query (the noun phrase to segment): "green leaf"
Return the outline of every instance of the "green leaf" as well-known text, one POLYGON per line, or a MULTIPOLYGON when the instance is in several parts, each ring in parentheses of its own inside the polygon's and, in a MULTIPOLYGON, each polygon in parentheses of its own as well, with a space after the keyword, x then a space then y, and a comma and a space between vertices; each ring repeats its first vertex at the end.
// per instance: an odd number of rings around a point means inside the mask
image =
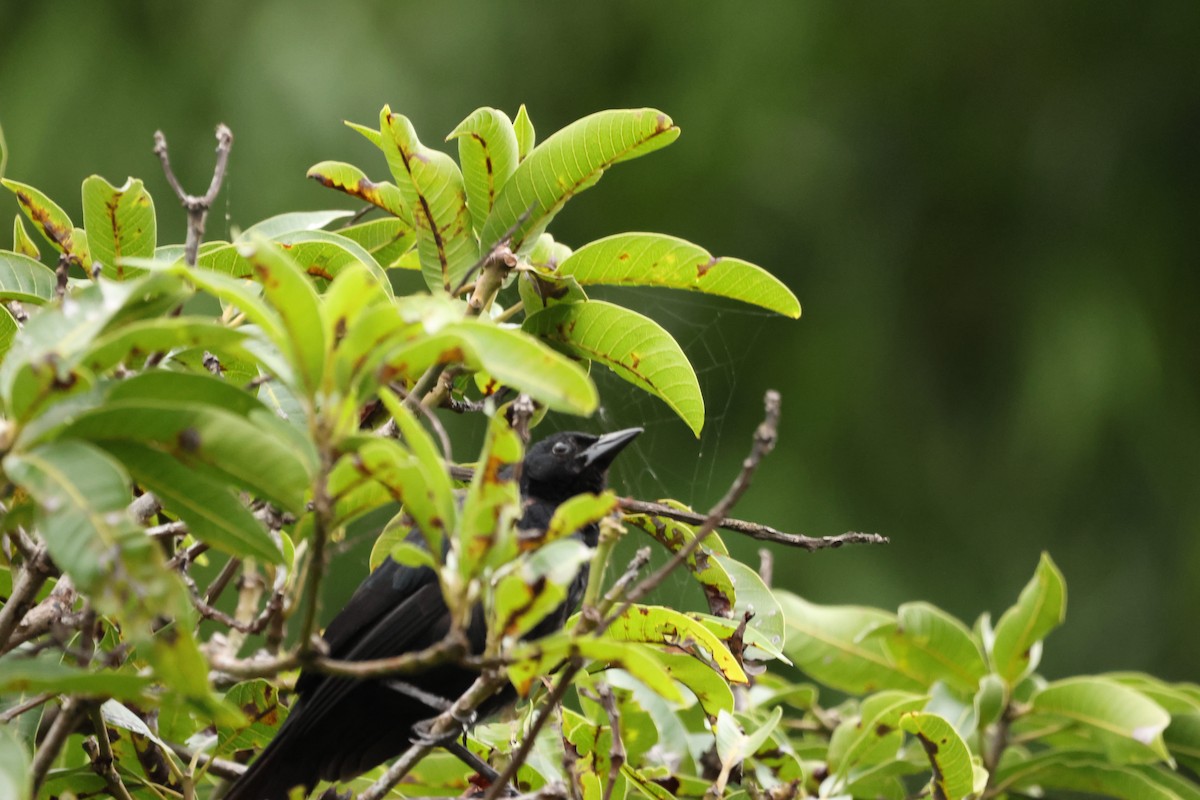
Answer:
POLYGON ((988 671, 981 649, 963 623, 935 606, 922 602, 906 603, 900 607, 896 623, 880 627, 876 632, 883 640, 886 651, 897 666, 907 673, 918 677, 926 688, 939 680, 964 693, 971 694, 978 689, 980 680, 988 671))
POLYGON ((14 216, 13 237, 13 251, 19 255, 23 255, 36 260, 40 258, 40 250, 25 228, 24 223, 20 215, 14 216))
POLYGON ((228 327, 208 317, 181 316, 161 318, 132 323, 96 339, 79 360, 81 366, 96 373, 102 372, 129 358, 143 359, 156 351, 167 353, 179 349, 203 348, 217 354, 231 352, 242 357, 249 357, 242 347, 249 336, 245 331, 228 327))
POLYGON ((340 473, 344 471, 376 481, 387 490, 391 498, 404 506, 405 512, 422 534, 430 552, 441 556, 443 542, 455 520, 452 496, 447 499, 436 486, 436 476, 425 469, 419 460, 396 441, 382 438, 374 438, 363 442, 354 453, 345 455, 335 469, 335 478, 341 480, 340 473))
POLYGON ((505 113, 493 108, 484 107, 477 110, 460 123, 446 140, 457 138, 459 146, 459 161, 462 167, 468 204, 476 231, 481 231, 500 189, 517 168, 519 144, 512 123, 505 113))
POLYGON ((510 662, 507 668, 510 680, 519 693, 526 695, 537 677, 546 674, 553 667, 571 655, 611 664, 625 670, 663 698, 676 703, 683 699, 671 678, 666 674, 649 646, 637 643, 587 637, 575 637, 565 631, 531 642, 521 642, 508 651, 510 662))
POLYGON ((388 352, 383 367, 400 371, 414 379, 434 364, 462 363, 470 370, 485 370, 498 382, 524 392, 553 410, 582 415, 590 415, 598 405, 597 392, 586 372, 576 363, 556 352, 522 331, 503 327, 484 320, 464 319, 446 325, 438 333, 403 344, 388 352))
POLYGON ((109 670, 85 670, 62 663, 61 657, 47 654, 34 658, 17 657, 10 655, 0 659, 0 694, 36 693, 72 694, 102 697, 115 697, 128 700, 145 701, 145 691, 153 684, 150 678, 129 672, 116 672, 109 670))
MULTIPOLYGON (((690 572, 702 587, 711 613, 732 618, 737 598, 732 580, 720 562, 712 558, 713 553, 728 554, 725 545, 714 531, 707 536, 703 545, 691 554, 685 562, 690 572)), ((646 532, 673 553, 683 549, 695 536, 695 531, 690 525, 668 518, 641 514, 623 516, 623 521, 646 532)))
POLYGON ((489 629, 504 637, 517 638, 528 633, 567 599, 567 589, 594 551, 578 539, 570 538, 552 542, 502 567, 495 580, 490 610, 492 622, 489 629))
MULTIPOLYGON (((262 299, 259 286, 255 284, 247 285, 244 281, 233 278, 226 274, 204 268, 192 269, 181 263, 171 267, 171 271, 193 285, 238 308, 248 320, 259 327, 271 342, 283 350, 288 349, 288 339, 279 313, 262 299)), ((290 373, 278 377, 290 377, 290 373)))
POLYGON ((748 680, 739 662, 721 640, 700 623, 680 612, 660 606, 648 606, 635 604, 613 622, 607 630, 607 635, 617 640, 667 645, 692 654, 708 661, 721 672, 730 683, 746 684, 748 680))
POLYGON ((715 257, 699 246, 675 237, 651 233, 630 233, 615 235, 594 241, 576 250, 558 266, 557 274, 574 277, 581 285, 659 286, 691 290, 738 300, 760 306, 792 318, 800 317, 800 305, 792 292, 780 281, 760 267, 736 258, 715 257))
POLYGON ((231 482, 294 513, 303 510, 310 469, 290 438, 283 437, 274 426, 264 426, 261 419, 246 418, 216 407, 178 402, 134 398, 129 400, 115 399, 99 409, 82 414, 67 430, 67 434, 105 446, 109 443, 131 442, 153 447, 174 457, 183 466, 222 483, 231 482))
POLYGON ((14 193, 22 210, 42 234, 58 251, 78 255, 83 254, 86 243, 81 244, 75 240, 75 228, 65 211, 42 192, 29 185, 6 179, 0 179, 0 184, 14 193))
POLYGON ((597 301, 565 303, 549 307, 528 317, 523 324, 524 330, 549 340, 569 354, 600 362, 627 381, 658 397, 671 407, 698 437, 704 423, 704 403, 696 376, 687 358, 670 334, 650 319, 622 307, 597 301))
POLYGON ((166 509, 187 523, 190 534, 220 550, 239 557, 257 557, 274 564, 283 563, 283 555, 264 527, 244 505, 232 494, 227 486, 185 466, 181 462, 159 449, 130 441, 110 441, 103 444, 105 450, 122 462, 138 483, 155 494, 166 509))
POLYGON ((583 493, 570 498, 558 506, 544 530, 522 530, 520 539, 521 549, 530 549, 556 541, 575 532, 588 525, 597 523, 615 510, 617 503, 616 495, 611 492, 604 492, 598 495, 590 493, 583 493))
MULTIPOLYGON (((748 630, 756 631, 773 645, 772 651, 777 651, 785 646, 786 624, 780 604, 755 570, 731 557, 717 553, 711 556, 725 571, 735 589, 735 601, 732 618, 740 621, 748 611, 753 614, 748 624, 748 630)), ((749 659, 760 661, 775 657, 771 653, 750 645, 744 656, 749 659)))
POLYGON ((457 286, 463 277, 479 258, 479 248, 471 229, 471 220, 462 174, 450 155, 423 146, 408 119, 385 106, 380 117, 382 148, 415 225, 422 272, 429 289, 449 291, 457 286))
POLYGON ((238 240, 250 242, 256 238, 274 240, 287 234, 319 230, 333 222, 353 216, 355 212, 342 209, 298 212, 290 212, 270 217, 255 224, 243 231, 238 240))
POLYGON ((743 732, 732 714, 722 711, 718 716, 715 728, 715 744, 719 759, 723 767, 729 768, 752 756, 760 749, 779 722, 782 716, 782 708, 777 706, 761 727, 749 734, 743 732))
POLYGON ((1012 686, 1036 667, 1041 647, 1036 647, 1046 635, 1064 621, 1066 610, 1066 587, 1062 574, 1047 553, 1043 553, 1033 578, 1022 591, 1016 604, 1004 613, 997 624, 991 653, 993 668, 1012 686))
POLYGON ((518 146, 518 157, 522 162, 534 148, 536 144, 536 133, 525 104, 521 104, 519 108, 513 124, 518 146))
POLYGON ((851 779, 858 767, 881 761, 895 760, 904 737, 899 727, 901 715, 921 708, 927 700, 926 696, 902 691, 885 690, 864 699, 857 719, 850 717, 844 719, 832 736, 828 750, 828 767, 844 781, 851 779))
POLYGON ((998 771, 993 789, 1000 796, 1015 792, 1025 795, 1042 795, 1045 790, 1067 790, 1126 800, 1200 800, 1200 789, 1185 779, 1157 766, 1149 765, 1116 765, 1095 754, 1052 750, 1022 761, 1010 761, 998 771))
POLYGON ((380 399, 396 423, 401 437, 420 469, 423 477, 421 483, 430 502, 433 512, 441 521, 440 534, 428 542, 435 552, 440 552, 442 534, 454 528, 456 522, 457 510, 452 484, 445 458, 431 436, 393 392, 385 388, 379 391, 380 399))
MULTIPOLYGON (((29 752, 11 725, 0 726, 0 796, 14 800, 28 800, 31 796, 31 762, 29 752)), ((3 174, 4 157, 3 140, 0 135, 0 174, 3 174)))
POLYGON ((233 724, 217 726, 217 742, 216 755, 224 755, 242 750, 258 749, 267 746, 289 714, 288 707, 279 702, 278 691, 270 682, 262 679, 256 679, 236 684, 225 695, 224 700, 241 711, 245 717, 233 724))
POLYGON ((484 247, 491 247, 532 207, 530 217, 518 226, 511 240, 512 250, 517 251, 526 243, 532 244, 569 199, 595 184, 606 170, 614 164, 652 152, 673 142, 679 136, 679 130, 665 114, 653 108, 603 111, 587 116, 559 130, 530 152, 502 188, 480 234, 484 247))
POLYGON ((680 652, 670 648, 655 649, 655 654, 661 663, 663 669, 671 678, 684 686, 693 694, 708 717, 715 718, 721 711, 732 712, 735 706, 733 691, 724 675, 708 662, 690 653, 680 652))
POLYGON ((400 260, 401 256, 410 251, 416 239, 414 230, 410 223, 397 218, 386 218, 362 223, 337 230, 338 234, 355 242, 365 249, 383 269, 405 268, 400 260))
POLYGON ((516 472, 524 456, 520 437, 511 427, 502 412, 496 412, 489 425, 488 435, 460 514, 457 535, 457 548, 460 574, 464 580, 476 576, 486 564, 499 564, 508 561, 515 546, 511 528, 521 514, 516 472))
MULTIPOLYGON (((412 228, 411 215, 405 207, 403 198, 398 187, 388 181, 376 182, 371 180, 358 168, 348 163, 333 161, 323 161, 310 168, 307 173, 308 177, 327 187, 340 191, 369 203, 385 211, 402 221, 408 229, 412 228)), ((380 144, 377 138, 375 144, 380 144)))
POLYGON ((20 330, 19 326, 15 319, 6 307, 0 306, 0 360, 8 352, 20 330))
POLYGON ((1033 696, 1032 709, 1037 715, 1068 722, 1081 728, 1085 736, 1098 742, 1105 750, 1111 760, 1119 762, 1142 761, 1153 758, 1169 761, 1170 757, 1162 736, 1170 722, 1170 715, 1158 704, 1136 691, 1109 680, 1091 677, 1077 677, 1054 682, 1033 696))
MULTIPOLYGON (((901 729, 917 737, 929 760, 933 774, 930 791, 932 797, 944 800, 957 800, 983 790, 984 785, 976 785, 976 774, 969 748, 947 720, 936 714, 912 711, 901 715, 899 722, 901 729)), ((984 784, 987 776, 983 773, 984 784)))
POLYGON ((129 276, 130 272, 120 261, 126 257, 150 258, 154 256, 157 239, 156 219, 153 201, 141 181, 130 178, 120 187, 113 186, 100 176, 92 175, 83 182, 82 203, 88 248, 93 260, 99 260, 104 276, 119 280, 129 276))
POLYGON ((853 694, 867 694, 881 689, 924 690, 924 685, 918 677, 907 672, 894 663, 885 649, 882 641, 869 635, 875 628, 895 622, 895 616, 876 609, 852 606, 817 606, 789 592, 777 589, 774 593, 783 608, 787 629, 786 653, 801 670, 820 683, 853 694))
POLYGON ((8 477, 28 490, 39 504, 40 532, 56 565, 71 577, 82 593, 89 594, 97 610, 147 627, 155 615, 185 614, 187 609, 181 586, 173 573, 166 570, 160 549, 136 526, 125 510, 132 496, 126 476, 111 458, 89 444, 70 440, 52 442, 21 453, 10 453, 4 460, 4 470, 8 477))

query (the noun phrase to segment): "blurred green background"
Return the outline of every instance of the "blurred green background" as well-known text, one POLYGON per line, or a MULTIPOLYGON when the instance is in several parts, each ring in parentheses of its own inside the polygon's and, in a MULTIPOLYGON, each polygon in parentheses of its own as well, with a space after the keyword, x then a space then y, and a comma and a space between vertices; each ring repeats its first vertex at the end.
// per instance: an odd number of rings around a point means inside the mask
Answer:
MULTIPOLYGON (((353 161, 382 178, 383 158, 340 121, 374 122, 384 102, 410 117, 431 146, 477 106, 528 107, 541 137, 594 109, 650 105, 668 112, 684 131, 672 148, 615 169, 558 217, 555 235, 573 245, 626 229, 664 231, 760 264, 789 283, 805 307, 799 323, 691 295, 638 292, 644 307, 674 332, 698 367, 711 421, 699 443, 658 403, 605 379, 606 410, 594 427, 647 423, 640 448, 619 465, 618 487, 649 497, 670 495, 707 508, 736 472, 769 386, 785 392, 783 439, 737 513, 800 533, 876 530, 893 538, 888 548, 776 554, 775 582, 819 602, 894 605, 924 598, 968 619, 1011 603, 1046 548, 1064 570, 1070 590, 1068 621, 1048 642, 1044 672, 1146 669, 1180 680, 1200 677, 1200 486, 1200 323, 1196 250, 1200 203, 1200 4, 1187 0, 1151 4, 823 2, 693 3, 407 2, 24 2, 0 0, 0 117, 11 149, 8 176, 37 184, 78 218, 80 181, 89 174, 144 177, 158 201, 161 240, 182 238, 183 224, 151 152, 154 129, 166 131, 177 172, 192 191, 201 192, 211 172, 214 124, 228 122, 236 136, 229 181, 210 223, 211 238, 281 211, 344 205, 343 199, 302 178, 308 166, 324 158, 353 161)), ((330 602, 347 593, 366 566, 360 547, 342 558, 330 602)), ((17 211, 8 196, 0 199, 0 222, 17 211)), ((476 445, 464 431, 457 450, 465 458, 476 445)))

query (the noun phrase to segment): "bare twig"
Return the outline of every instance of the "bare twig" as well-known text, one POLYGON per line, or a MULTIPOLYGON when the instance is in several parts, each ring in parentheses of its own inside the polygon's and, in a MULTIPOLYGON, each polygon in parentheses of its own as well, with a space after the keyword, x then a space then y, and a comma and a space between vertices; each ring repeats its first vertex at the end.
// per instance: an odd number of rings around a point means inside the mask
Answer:
POLYGON ((62 576, 49 595, 25 615, 0 652, 5 652, 50 631, 53 625, 60 623, 74 627, 82 622, 82 616, 76 616, 71 614, 77 597, 72 583, 68 576, 62 576))
POLYGON ((605 711, 609 719, 611 733, 610 766, 608 781, 603 794, 603 800, 611 800, 613 790, 618 777, 626 759, 626 753, 620 731, 620 719, 615 698, 607 683, 602 681, 597 683, 596 687, 598 695, 596 699, 605 711))
POLYGON ((65 741, 74 730, 81 719, 87 713, 86 702, 80 698, 68 697, 64 702, 50 729, 34 755, 30 771, 30 782, 33 788, 33 794, 36 796, 65 741))
POLYGON ((773 581, 774 557, 772 551, 767 548, 760 548, 758 551, 760 562, 759 574, 766 586, 770 587, 773 581))
POLYGON ((56 276, 55 295, 56 299, 61 300, 65 295, 69 279, 70 266, 77 260, 68 252, 63 252, 60 256, 55 271, 56 276))
POLYGON ((416 742, 395 762, 385 772, 376 782, 358 795, 358 800, 380 800, 395 786, 436 746, 434 742, 461 731, 462 720, 469 719, 477 708, 507 682, 502 673, 490 672, 482 673, 467 691, 448 709, 434 718, 428 727, 427 734, 421 741, 416 742))
POLYGON ((310 549, 307 573, 300 587, 307 596, 307 602, 303 608, 298 642, 299 652, 303 661, 315 654, 315 638, 322 583, 326 569, 326 548, 330 531, 329 524, 333 516, 333 501, 329 493, 329 476, 333 466, 334 455, 327 446, 321 445, 320 450, 320 465, 314 479, 312 506, 313 530, 309 541, 310 549))
POLYGON ((173 743, 169 743, 171 750, 182 759, 187 762, 196 761, 204 765, 211 774, 226 780, 237 780, 248 768, 247 766, 223 759, 215 758, 204 753, 193 750, 183 745, 173 743))
POLYGON ((51 573, 49 558, 44 545, 37 545, 31 558, 27 560, 13 586, 7 601, 0 611, 0 652, 4 652, 11 636, 18 624, 30 609, 37 594, 51 573))
POLYGON ((200 197, 187 194, 174 173, 170 163, 167 143, 164 134, 156 130, 154 152, 159 157, 166 179, 188 214, 188 227, 185 248, 185 262, 190 266, 195 266, 199 247, 203 238, 207 215, 217 196, 224 178, 233 141, 233 134, 225 124, 219 124, 216 129, 217 146, 216 150, 217 156, 212 178, 206 194, 200 197))
POLYGON ((497 780, 490 785, 482 800, 495 800, 515 776, 520 767, 524 764, 535 745, 537 737, 564 698, 575 676, 582 667, 582 661, 575 659, 565 665, 554 688, 544 702, 543 707, 523 739, 519 748, 509 761, 497 780))
POLYGON ((769 389, 764 398, 764 419, 756 429, 751 452, 743 462, 741 470, 725 494, 709 512, 691 541, 681 548, 661 567, 629 590, 621 607, 600 625, 601 632, 626 612, 632 604, 661 584, 671 572, 687 561, 728 514, 747 489, 760 461, 775 447, 781 402, 780 393, 769 389))
POLYGON ((110 794, 117 800, 133 800, 117 771, 108 731, 99 705, 93 702, 89 708, 89 713, 96 738, 85 739, 83 746, 91 762, 92 770, 104 779, 110 794))
POLYGON ((57 695, 51 693, 47 693, 36 696, 0 713, 0 724, 7 724, 17 717, 44 704, 57 695))
POLYGON ((209 585, 204 595, 204 601, 210 605, 216 602, 243 563, 240 558, 233 557, 228 560, 216 577, 209 585))
POLYGON ((136 522, 140 525, 147 525, 161 510, 161 505, 158 499, 154 494, 148 492, 143 494, 133 501, 128 507, 129 512, 136 522))

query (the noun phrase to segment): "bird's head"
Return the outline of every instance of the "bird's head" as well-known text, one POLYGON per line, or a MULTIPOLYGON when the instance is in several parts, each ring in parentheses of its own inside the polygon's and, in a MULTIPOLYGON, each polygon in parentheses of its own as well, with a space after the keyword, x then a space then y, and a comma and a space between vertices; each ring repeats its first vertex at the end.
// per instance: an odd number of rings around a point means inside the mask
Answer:
POLYGON ((560 502, 583 492, 601 493, 606 485, 608 468, 620 451, 642 432, 642 428, 631 428, 598 436, 581 432, 562 432, 554 434, 533 444, 526 453, 522 464, 521 489, 523 495, 550 501, 560 502))

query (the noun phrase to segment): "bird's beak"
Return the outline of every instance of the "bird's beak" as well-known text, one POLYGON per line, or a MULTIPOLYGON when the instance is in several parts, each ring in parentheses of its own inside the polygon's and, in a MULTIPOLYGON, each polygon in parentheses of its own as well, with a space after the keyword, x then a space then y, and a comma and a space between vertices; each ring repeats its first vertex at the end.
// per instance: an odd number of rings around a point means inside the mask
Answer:
POLYGON ((577 457, 585 468, 597 465, 603 468, 607 468, 619 453, 644 430, 639 427, 635 427, 605 434, 580 453, 577 457))

